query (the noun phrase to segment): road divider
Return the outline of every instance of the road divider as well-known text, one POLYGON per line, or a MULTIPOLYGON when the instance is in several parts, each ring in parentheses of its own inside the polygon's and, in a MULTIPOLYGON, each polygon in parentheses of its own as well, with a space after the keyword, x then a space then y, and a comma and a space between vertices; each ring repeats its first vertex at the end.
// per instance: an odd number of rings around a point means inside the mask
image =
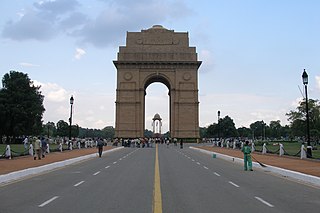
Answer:
POLYGON ((162 197, 161 192, 160 175, 159 165, 158 154, 158 144, 156 144, 156 149, 155 166, 154 184, 153 203, 153 213, 162 213, 162 197))

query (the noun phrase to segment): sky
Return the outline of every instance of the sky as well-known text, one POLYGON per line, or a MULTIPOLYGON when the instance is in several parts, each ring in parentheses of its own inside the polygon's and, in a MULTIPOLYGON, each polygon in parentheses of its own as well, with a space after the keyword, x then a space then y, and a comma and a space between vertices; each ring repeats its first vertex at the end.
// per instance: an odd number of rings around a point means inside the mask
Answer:
MULTIPOLYGON (((190 46, 196 47, 198 58, 202 63, 198 73, 199 95, 199 125, 204 127, 217 122, 217 111, 221 111, 221 118, 228 116, 233 119, 236 127, 248 127, 251 123, 262 120, 268 124, 275 120, 280 120, 282 125, 289 124, 285 114, 291 110, 295 110, 304 93, 301 75, 305 68, 309 76, 308 97, 314 99, 320 99, 320 1, 315 0, 181 0, 43 0, 2 0, 0 8, 0 77, 12 70, 28 73, 29 78, 37 85, 41 85, 45 110, 43 117, 44 124, 50 121, 56 123, 60 120, 68 121, 70 114, 69 100, 72 94, 74 98, 73 123, 85 128, 102 128, 115 125, 116 71, 113 61, 117 59, 118 48, 125 45, 126 32, 138 32, 158 24, 176 32, 189 32, 190 46)), ((146 128, 151 130, 152 117, 157 113, 162 117, 163 124, 162 133, 169 130, 169 101, 168 90, 162 83, 154 83, 147 88, 146 105, 146 128)))

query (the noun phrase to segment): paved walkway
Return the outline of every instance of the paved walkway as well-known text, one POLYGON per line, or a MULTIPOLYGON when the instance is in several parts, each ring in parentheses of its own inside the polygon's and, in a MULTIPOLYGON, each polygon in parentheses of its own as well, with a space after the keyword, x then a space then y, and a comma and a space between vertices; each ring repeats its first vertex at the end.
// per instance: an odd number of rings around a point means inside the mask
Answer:
MULTIPOLYGON (((306 159, 302 159, 295 157, 283 156, 281 157, 277 155, 269 154, 261 155, 263 154, 255 152, 251 155, 257 160, 262 163, 265 164, 285 169, 299 172, 315 176, 320 177, 320 161, 318 160, 306 159)), ((230 149, 218 147, 214 146, 215 147, 209 146, 204 146, 200 147, 197 147, 207 150, 223 154, 230 156, 241 158, 243 159, 243 153, 239 150, 230 149)), ((256 162, 254 159, 252 160, 256 162)))
MULTIPOLYGON (((75 149, 71 151, 55 152, 50 153, 45 156, 47 157, 40 159, 42 160, 34 160, 32 156, 30 156, 16 157, 10 160, 8 159, 0 159, 0 175, 6 174, 12 172, 21 170, 29 168, 36 167, 52 163, 69 159, 78 157, 95 153, 97 153, 97 148, 89 148, 85 149, 75 149)), ((109 146, 104 146, 104 151, 114 148, 115 147, 109 146)))

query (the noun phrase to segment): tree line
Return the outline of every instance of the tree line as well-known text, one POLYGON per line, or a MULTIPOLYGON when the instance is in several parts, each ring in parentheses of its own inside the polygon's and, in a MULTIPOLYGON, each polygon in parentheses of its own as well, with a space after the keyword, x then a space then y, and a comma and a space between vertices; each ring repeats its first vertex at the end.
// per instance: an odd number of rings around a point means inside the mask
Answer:
MULTIPOLYGON (((50 137, 57 137, 55 136, 65 137, 69 137, 69 124, 63 120, 59 120, 57 123, 51 122, 44 124, 42 120, 45 109, 43 105, 44 97, 40 90, 40 86, 35 86, 33 82, 26 73, 15 71, 11 71, 3 76, 2 81, 2 88, 0 88, 0 140, 4 135, 8 142, 12 142, 18 137, 29 135, 46 135, 50 137)), ((258 138, 264 139, 265 138, 275 139, 282 138, 291 139, 295 137, 304 137, 306 134, 306 102, 305 99, 300 102, 298 107, 294 110, 289 111, 286 115, 290 124, 282 126, 279 120, 272 121, 268 124, 263 121, 257 121, 251 124, 250 127, 244 127, 236 128, 233 119, 228 116, 219 119, 219 121, 206 127, 200 127, 200 136, 207 138, 224 138, 235 137, 258 138)), ((308 99, 309 111, 309 121, 311 139, 314 141, 319 141, 320 135, 320 104, 319 100, 308 99)), ((114 128, 110 126, 100 129, 91 129, 80 127, 77 125, 71 125, 71 137, 93 137, 114 138, 114 128)), ((150 136, 151 132, 146 129, 145 134, 150 136)), ((170 135, 169 131, 166 136, 170 135)))
MULTIPOLYGON (((306 100, 304 99, 299 103, 298 107, 294 110, 289 111, 286 115, 290 124, 282 126, 280 120, 270 121, 269 125, 263 121, 257 121, 251 124, 249 128, 245 127, 236 128, 233 119, 228 116, 219 119, 219 121, 208 126, 200 128, 200 134, 202 138, 222 138, 239 137, 257 139, 265 139, 267 138, 272 140, 281 139, 292 140, 296 137, 304 138, 307 134, 306 111, 306 100)), ((319 142, 320 136, 320 104, 319 100, 308 99, 309 109, 309 129, 311 138, 311 142, 319 142)))
MULTIPOLYGON (((73 138, 77 137, 82 138, 93 138, 97 137, 104 138, 113 138, 114 136, 115 131, 113 127, 112 126, 108 126, 102 129, 100 129, 84 128, 77 125, 72 125, 71 128, 71 137, 73 138)), ((70 126, 67 122, 63 120, 59 120, 55 126, 55 122, 47 122, 47 123, 43 125, 42 131, 41 135, 45 135, 48 137, 69 137, 70 131, 70 126)))

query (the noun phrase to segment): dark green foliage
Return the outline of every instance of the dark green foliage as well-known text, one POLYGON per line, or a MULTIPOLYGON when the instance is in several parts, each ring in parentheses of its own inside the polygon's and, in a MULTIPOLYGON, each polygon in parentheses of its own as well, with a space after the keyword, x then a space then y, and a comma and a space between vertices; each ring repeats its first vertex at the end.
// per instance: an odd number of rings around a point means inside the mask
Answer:
MULTIPOLYGON (((299 105, 295 111, 292 110, 285 115, 287 115, 290 122, 291 131, 292 135, 297 136, 305 136, 306 134, 306 100, 302 100, 299 105)), ((309 120, 310 134, 314 141, 318 141, 320 136, 319 132, 320 128, 320 104, 319 100, 308 99, 309 116, 309 120)))
POLYGON ((1 135, 5 135, 13 139, 17 136, 26 135, 36 135, 41 133, 42 129, 42 117, 45 110, 43 105, 43 101, 44 97, 39 90, 40 87, 35 86, 28 76, 28 75, 20 72, 14 71, 10 71, 10 73, 5 74, 2 80, 2 87, 0 91, 0 109, 1 113, 0 132, 1 135))
POLYGON ((56 132, 57 136, 64 137, 70 136, 69 135, 69 124, 66 122, 62 120, 59 120, 57 123, 57 128, 56 132))

